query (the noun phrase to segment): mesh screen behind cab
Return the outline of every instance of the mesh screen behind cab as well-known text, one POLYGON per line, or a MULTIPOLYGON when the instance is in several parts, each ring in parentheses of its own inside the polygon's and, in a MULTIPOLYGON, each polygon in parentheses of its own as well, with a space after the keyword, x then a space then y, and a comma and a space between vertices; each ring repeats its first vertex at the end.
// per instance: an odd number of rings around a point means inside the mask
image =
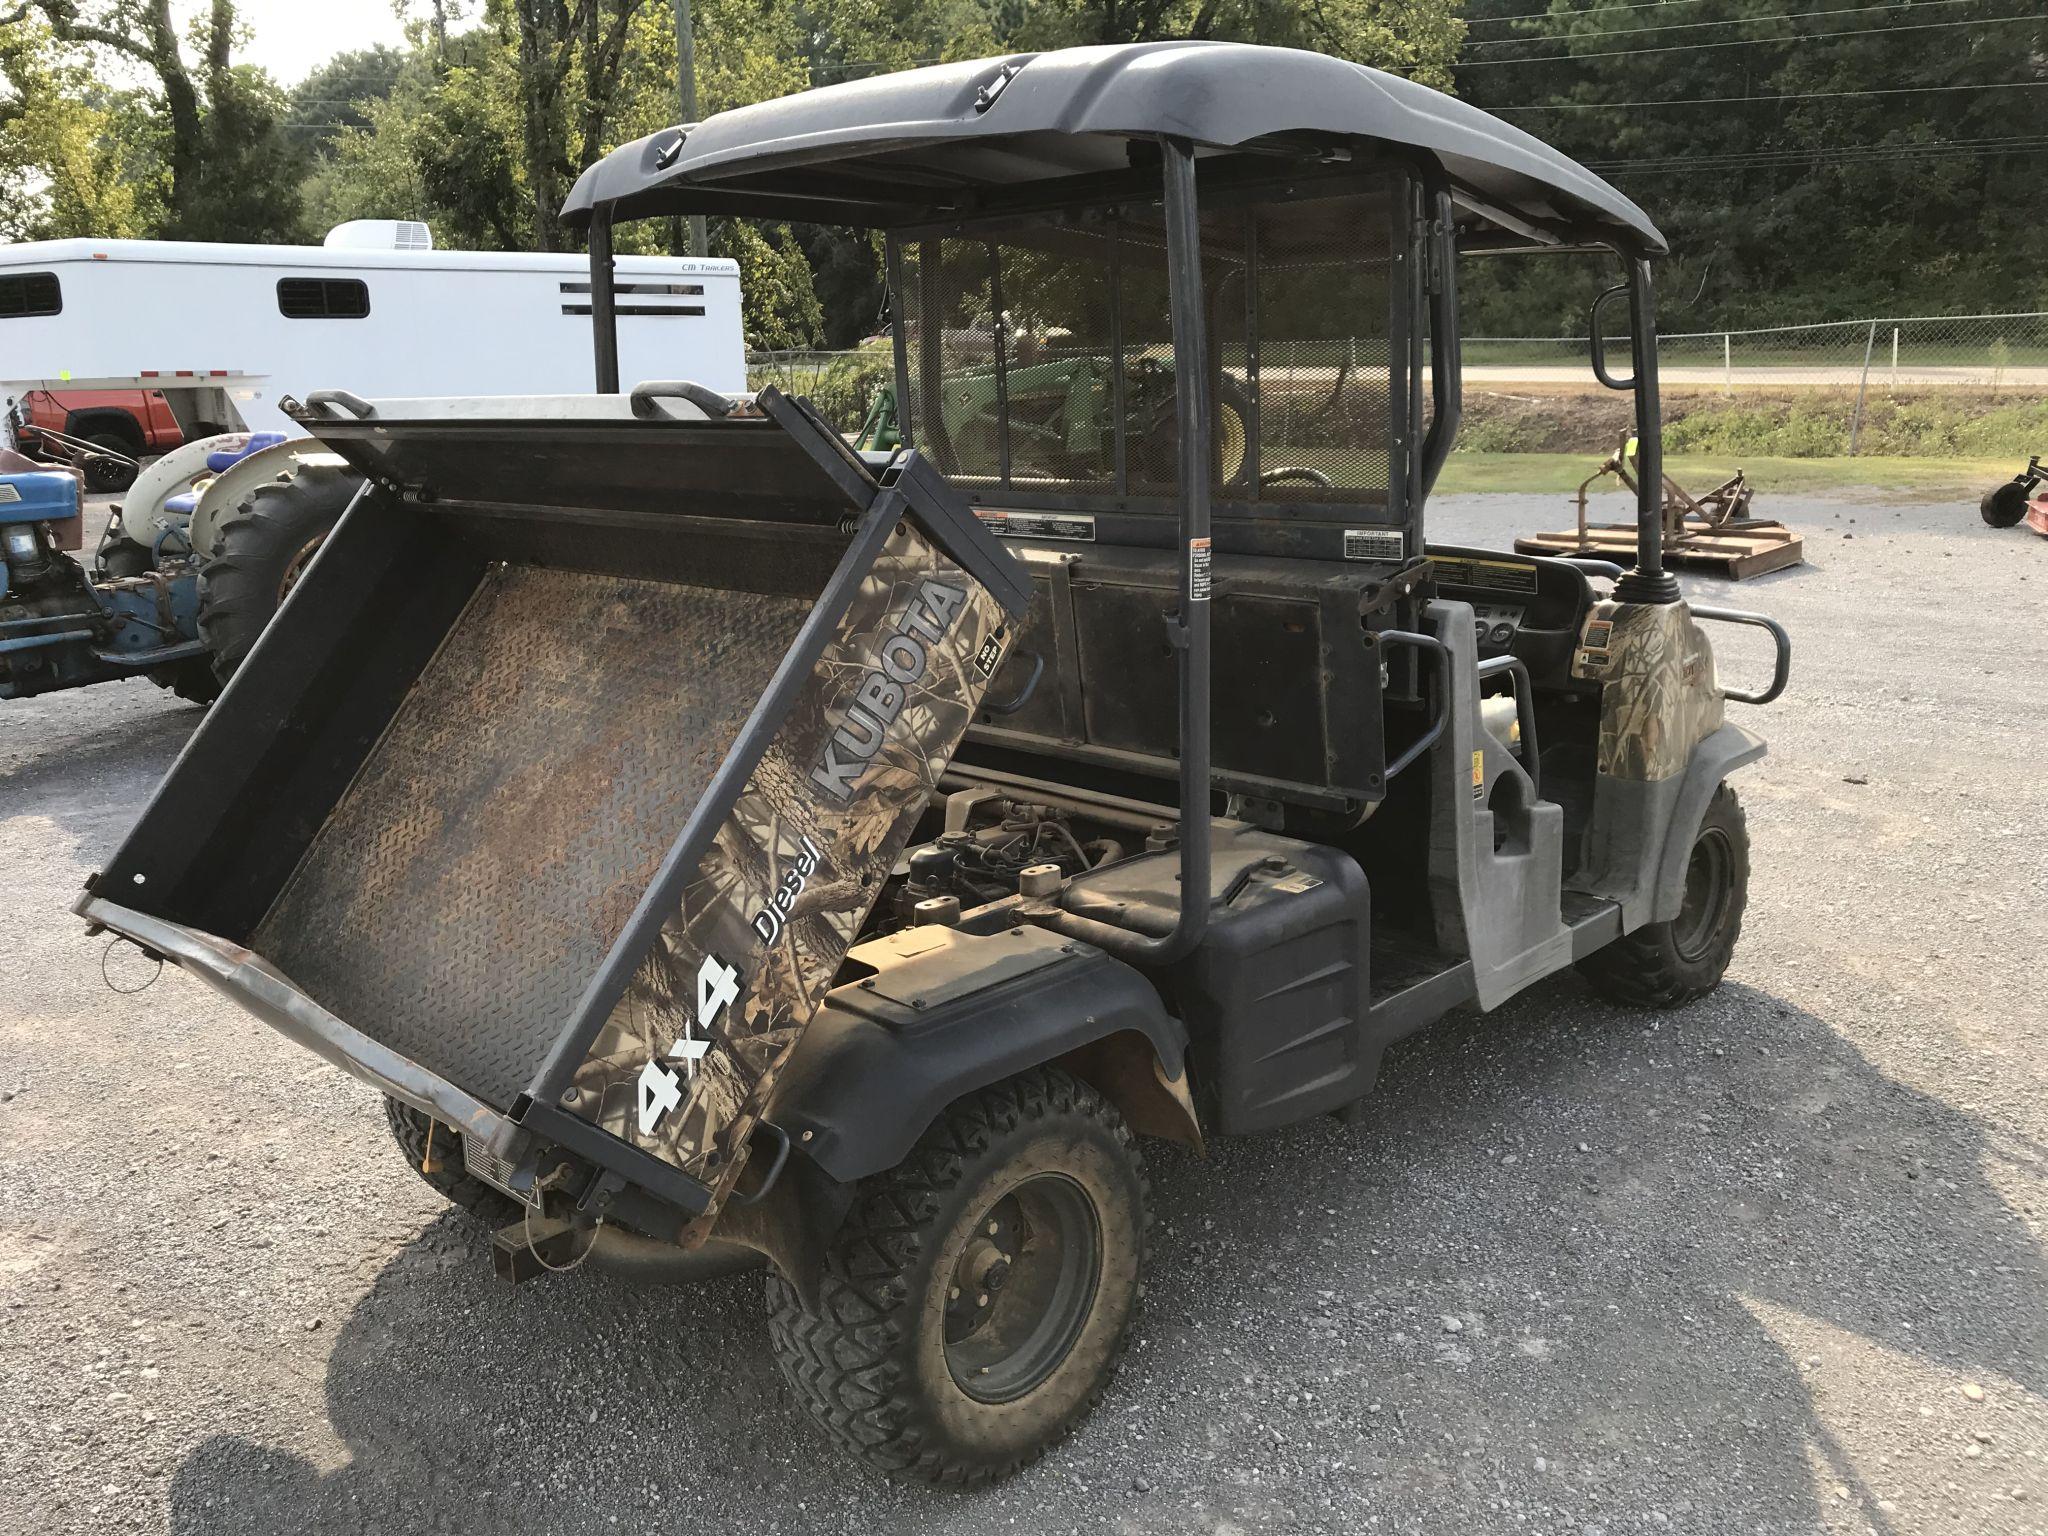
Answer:
MULTIPOLYGON (((983 231, 904 240, 899 249, 899 295, 908 371, 904 416, 910 439, 951 477, 992 485, 1006 503, 1171 496, 1177 488, 1176 376, 1163 223, 1157 204, 1089 209, 983 231)), ((1384 503, 1389 481, 1391 432, 1390 269, 1394 183, 1365 192, 1211 209, 1203 214, 1203 269, 1209 339, 1214 485, 1218 501, 1384 503)))

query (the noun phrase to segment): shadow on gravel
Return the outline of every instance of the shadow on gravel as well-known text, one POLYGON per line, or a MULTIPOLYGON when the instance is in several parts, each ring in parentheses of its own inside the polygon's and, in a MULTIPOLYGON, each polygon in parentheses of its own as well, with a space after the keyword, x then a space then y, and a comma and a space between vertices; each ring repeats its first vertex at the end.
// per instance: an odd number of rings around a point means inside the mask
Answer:
MULTIPOLYGON (((1972 1118, 1880 1075, 1824 1020, 1733 984, 1693 1009, 1656 1017, 1603 1007, 1565 977, 1489 1017, 1459 1015, 1395 1053, 1362 1130, 1326 1122, 1219 1148, 1207 1165, 1163 1148, 1154 1157, 1158 1215, 1141 1343, 1096 1421, 1008 1492, 975 1501, 889 1489, 836 1456, 786 1396, 768 1350, 753 1276, 667 1293, 584 1272, 509 1291, 489 1276, 482 1233, 450 1213, 382 1268, 336 1340, 327 1377, 328 1414, 348 1459, 324 1474, 292 1452, 221 1435, 190 1454, 172 1487, 174 1531, 849 1529, 960 1531, 986 1521, 1164 1531, 1260 1526, 1281 1512, 1306 1525, 1357 1530, 1370 1510, 1401 1531, 1604 1526, 1734 1530, 1820 1528, 1825 1484, 1847 1485, 1863 1525, 1891 1531, 1875 1488, 1812 1405, 1824 1374, 1837 1395, 1869 1345, 1945 1374, 2043 1391, 2048 1285, 2041 1252, 1984 1174, 2008 1159, 2041 1173, 2042 1149, 1989 1138, 1972 1118), (1807 1365, 1785 1315, 1842 1342, 1819 1368, 1807 1365)), ((1855 1406, 1857 1418, 1912 1422, 1912 1390, 1855 1406)))
MULTIPOLYGON (((100 836, 111 816, 125 828, 166 773, 205 713, 198 706, 174 705, 144 713, 126 712, 84 730, 52 730, 50 721, 30 714, 44 699, 4 704, 27 717, 0 720, 0 803, 9 815, 44 815, 89 843, 100 836)), ((80 698, 89 698, 90 690, 79 690, 80 698)), ((72 695, 56 695, 67 703, 72 695)))

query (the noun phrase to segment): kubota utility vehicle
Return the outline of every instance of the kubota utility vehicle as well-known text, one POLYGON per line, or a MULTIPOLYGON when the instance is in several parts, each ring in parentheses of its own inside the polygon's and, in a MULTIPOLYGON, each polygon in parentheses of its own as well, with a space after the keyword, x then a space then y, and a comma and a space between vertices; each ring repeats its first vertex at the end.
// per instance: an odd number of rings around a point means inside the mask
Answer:
POLYGON ((969 1484, 1012 1473, 1066 1433, 1104 1392, 1140 1294, 1148 1199, 1139 1137, 1187 1144, 1365 1110, 1385 1047, 1457 1006, 1489 1008, 1573 965, 1603 994, 1639 1008, 1684 1003, 1720 981, 1740 927, 1750 863, 1730 775, 1765 749, 1722 708, 1784 687, 1787 642, 1767 620, 1688 606, 1663 566, 1651 222, 1615 190, 1511 127, 1424 88, 1328 57, 1232 45, 1155 44, 949 64, 747 107, 626 146, 583 175, 565 217, 589 233, 598 394, 554 399, 323 401, 301 419, 367 482, 79 911, 199 976, 383 1093, 404 1154, 447 1196, 500 1226, 493 1250, 509 1277, 585 1262, 671 1277, 765 1263, 770 1334, 792 1388, 843 1446, 890 1473, 969 1484), (1641 492, 1635 569, 1427 543, 1422 512, 1459 424, 1458 252, 1593 246, 1616 253, 1633 324, 1634 390, 1641 492), (616 378, 613 224, 692 212, 875 226, 886 234, 906 450, 866 458, 797 400, 616 378), (1098 450, 1048 461, 1012 415, 1005 327, 990 325, 971 433, 948 430, 949 338, 1010 313, 1062 330, 1110 394, 1098 450), (1765 625, 1779 646, 1774 681, 1750 696, 1721 688, 1701 618, 1765 625), (1336 337, 1352 366, 1296 390, 1267 388, 1269 361, 1290 337, 1336 337), (1246 474, 1223 475, 1214 402, 1242 397, 1246 474), (1130 410, 1140 357, 1172 381, 1171 417, 1130 410))

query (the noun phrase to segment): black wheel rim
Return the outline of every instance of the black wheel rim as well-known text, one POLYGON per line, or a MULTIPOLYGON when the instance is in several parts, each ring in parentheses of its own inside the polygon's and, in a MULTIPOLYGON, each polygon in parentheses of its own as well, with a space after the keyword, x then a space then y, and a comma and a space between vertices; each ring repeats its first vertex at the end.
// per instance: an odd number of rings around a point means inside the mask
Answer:
POLYGON ((979 1216, 949 1278, 945 1315, 945 1359, 955 1382, 970 1398, 987 1403, 1007 1403, 1028 1394, 1053 1374, 1080 1336, 1094 1303, 1102 1265, 1101 1223, 1093 1200, 1078 1182, 1062 1174, 1041 1174, 1025 1180, 997 1199, 979 1216))
POLYGON ((1673 929, 1674 945, 1680 957, 1687 962, 1696 962, 1710 955, 1722 931, 1732 888, 1733 850, 1725 832, 1718 828, 1707 828, 1696 842, 1688 862, 1683 904, 1673 929))

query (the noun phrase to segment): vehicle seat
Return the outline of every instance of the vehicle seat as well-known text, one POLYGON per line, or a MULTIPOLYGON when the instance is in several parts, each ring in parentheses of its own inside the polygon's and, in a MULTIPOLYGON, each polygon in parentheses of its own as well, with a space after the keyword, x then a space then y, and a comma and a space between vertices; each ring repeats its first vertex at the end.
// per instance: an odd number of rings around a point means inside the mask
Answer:
POLYGON ((286 438, 282 433, 264 432, 246 435, 240 447, 225 446, 210 453, 205 463, 209 472, 218 475, 248 456, 283 442, 286 438))

